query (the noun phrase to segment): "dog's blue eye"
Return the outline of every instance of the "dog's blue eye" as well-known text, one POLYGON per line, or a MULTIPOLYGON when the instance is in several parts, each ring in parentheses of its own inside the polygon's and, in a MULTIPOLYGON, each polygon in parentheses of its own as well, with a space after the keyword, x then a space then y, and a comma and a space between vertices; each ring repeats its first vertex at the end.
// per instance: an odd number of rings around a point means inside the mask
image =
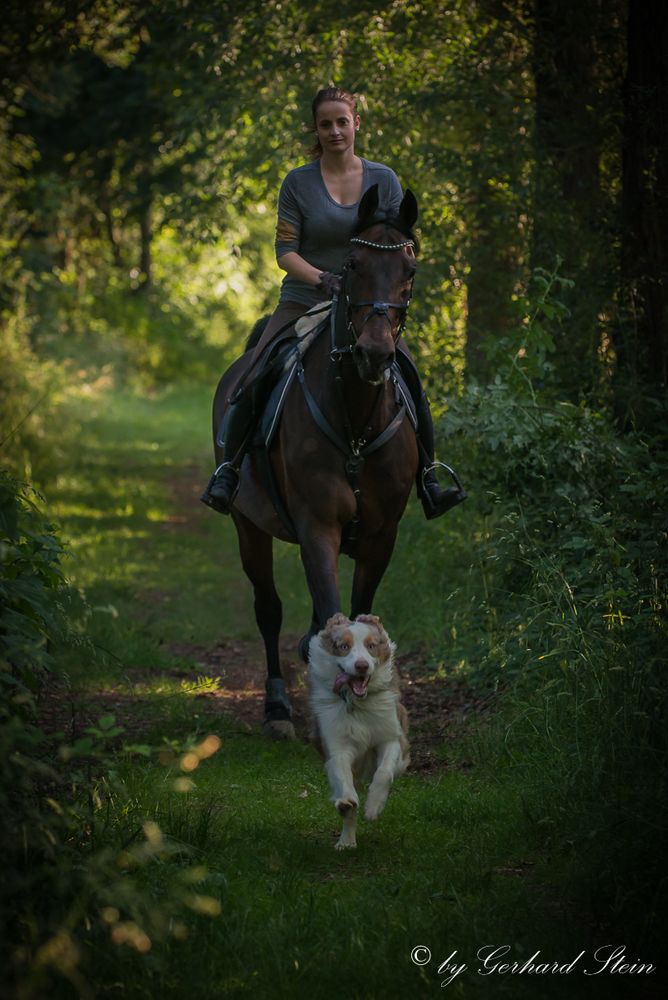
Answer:
POLYGON ((340 643, 338 647, 341 652, 346 652, 349 650, 349 646, 347 643, 343 642, 344 643, 340 643))

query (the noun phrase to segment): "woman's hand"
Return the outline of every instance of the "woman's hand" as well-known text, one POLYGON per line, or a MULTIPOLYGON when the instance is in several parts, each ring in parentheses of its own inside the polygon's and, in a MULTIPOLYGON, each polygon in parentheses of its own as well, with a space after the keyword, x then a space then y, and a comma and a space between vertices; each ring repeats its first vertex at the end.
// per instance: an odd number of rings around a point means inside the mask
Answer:
POLYGON ((320 292, 323 300, 330 300, 341 291, 341 277, 330 272, 320 272, 320 282, 316 286, 316 290, 320 292))

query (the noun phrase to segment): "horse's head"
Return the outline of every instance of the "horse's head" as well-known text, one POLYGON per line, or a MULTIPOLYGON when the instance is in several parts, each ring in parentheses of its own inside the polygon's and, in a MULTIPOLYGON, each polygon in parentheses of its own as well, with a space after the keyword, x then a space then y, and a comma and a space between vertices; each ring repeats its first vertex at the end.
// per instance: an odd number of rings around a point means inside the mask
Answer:
POLYGON ((380 384, 394 358, 396 342, 404 327, 416 267, 415 250, 416 240, 412 232, 417 216, 417 202, 411 191, 406 190, 397 216, 378 217, 378 186, 374 185, 365 194, 360 203, 358 224, 346 265, 344 287, 346 299, 349 329, 354 342, 353 355, 360 378, 373 384, 380 384))

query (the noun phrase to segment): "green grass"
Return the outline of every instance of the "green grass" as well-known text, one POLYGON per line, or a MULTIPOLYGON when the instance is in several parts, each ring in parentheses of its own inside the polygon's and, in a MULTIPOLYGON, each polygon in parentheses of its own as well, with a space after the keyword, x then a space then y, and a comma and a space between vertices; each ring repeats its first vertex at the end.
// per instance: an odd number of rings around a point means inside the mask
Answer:
MULTIPOLYGON (((256 738, 224 736, 221 751, 198 769, 196 791, 182 796, 172 790, 174 774, 156 769, 129 776, 132 792, 140 798, 146 815, 190 850, 207 873, 197 891, 221 900, 221 917, 194 925, 188 942, 171 946, 158 980, 152 980, 153 995, 183 997, 185 984, 201 984, 201 993, 214 996, 402 996, 414 989, 437 988, 435 978, 410 963, 411 946, 429 942, 436 953, 452 944, 464 955, 476 941, 506 941, 509 926, 521 952, 546 934, 549 923, 541 912, 540 890, 534 887, 531 916, 526 910, 526 890, 514 875, 494 870, 512 859, 519 805, 504 789, 487 790, 483 800, 476 785, 460 774, 429 780, 409 777, 398 787, 379 825, 362 824, 358 852, 339 854, 332 849, 337 820, 327 797, 321 769, 309 747, 269 745, 256 738)), ((511 987, 494 995, 518 995, 511 987)))
MULTIPOLYGON (((84 590, 92 610, 89 630, 101 654, 91 663, 74 659, 67 665, 75 684, 96 693, 114 684, 119 692, 142 694, 146 744, 176 748, 162 757, 112 754, 108 775, 100 778, 94 824, 94 846, 103 860, 88 907, 89 930, 83 934, 81 973, 95 995, 156 998, 217 997, 393 998, 443 996, 437 966, 454 951, 469 968, 445 989, 451 997, 548 997, 645 996, 636 979, 618 977, 478 975, 476 951, 486 945, 510 945, 510 960, 526 960, 539 948, 544 961, 565 963, 581 952, 608 943, 608 930, 597 926, 572 892, 578 862, 540 825, 540 794, 516 767, 501 765, 503 733, 477 721, 452 759, 473 757, 475 767, 425 776, 410 773, 399 781, 378 824, 360 823, 358 851, 339 853, 332 849, 338 827, 319 758, 303 743, 275 744, 213 716, 169 675, 175 661, 163 648, 175 638, 205 644, 224 638, 254 638, 251 590, 240 573, 232 524, 198 504, 196 483, 204 484, 209 471, 209 394, 192 385, 153 395, 95 393, 70 403, 56 474, 45 490, 73 554, 68 574, 84 590), (132 914, 134 900, 152 942, 149 952, 109 941, 114 929, 132 914), (193 771, 183 770, 182 748, 213 731, 221 738, 221 748, 193 771), (428 945, 434 961, 421 969, 410 960, 411 948, 428 945)), ((376 607, 402 648, 424 641, 436 665, 448 646, 462 650, 463 663, 474 664, 478 639, 456 634, 458 621, 471 624, 484 589, 484 569, 471 558, 473 535, 484 536, 486 524, 452 515, 446 525, 426 525, 413 501, 376 607)), ((287 631, 299 633, 310 615, 297 549, 279 545, 276 563, 287 631)), ((78 981, 62 985, 63 995, 84 994, 78 981)), ((49 996, 61 990, 50 982, 49 996)))

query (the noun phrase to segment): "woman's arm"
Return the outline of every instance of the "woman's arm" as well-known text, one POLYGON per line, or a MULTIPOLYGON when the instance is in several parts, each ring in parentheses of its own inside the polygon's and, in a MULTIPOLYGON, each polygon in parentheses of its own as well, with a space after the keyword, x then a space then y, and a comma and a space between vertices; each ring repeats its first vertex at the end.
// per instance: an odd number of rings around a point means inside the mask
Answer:
POLYGON ((278 266, 287 273, 291 277, 316 287, 320 282, 321 271, 309 263, 295 251, 289 251, 276 258, 278 266))
POLYGON ((323 298, 330 298, 340 290, 340 281, 338 277, 327 272, 323 272, 308 262, 300 253, 302 215, 293 185, 294 177, 297 172, 293 171, 284 179, 279 195, 279 205, 275 246, 277 263, 290 277, 313 287, 318 288, 323 298))

